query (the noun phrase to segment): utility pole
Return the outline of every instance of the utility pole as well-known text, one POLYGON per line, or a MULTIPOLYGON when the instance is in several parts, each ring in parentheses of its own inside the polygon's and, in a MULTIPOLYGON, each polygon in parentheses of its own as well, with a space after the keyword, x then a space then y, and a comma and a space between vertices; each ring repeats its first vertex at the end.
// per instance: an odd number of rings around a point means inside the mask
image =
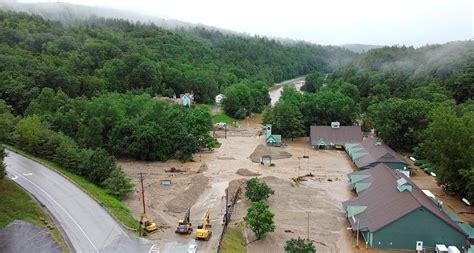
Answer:
POLYGON ((356 248, 359 249, 359 227, 360 221, 359 219, 355 220, 357 221, 357 237, 356 235, 357 240, 356 244, 356 248))
POLYGON ((225 140, 227 137, 227 124, 226 122, 224 126, 225 132, 225 140))
POLYGON ((140 177, 141 189, 142 199, 143 211, 144 215, 146 213, 145 204, 144 186, 143 180, 144 181, 143 177, 143 173, 141 172, 139 173, 140 177))
POLYGON ((228 206, 228 190, 226 187, 225 194, 226 198, 225 207, 225 225, 228 225, 229 219, 228 211, 229 213, 228 206))

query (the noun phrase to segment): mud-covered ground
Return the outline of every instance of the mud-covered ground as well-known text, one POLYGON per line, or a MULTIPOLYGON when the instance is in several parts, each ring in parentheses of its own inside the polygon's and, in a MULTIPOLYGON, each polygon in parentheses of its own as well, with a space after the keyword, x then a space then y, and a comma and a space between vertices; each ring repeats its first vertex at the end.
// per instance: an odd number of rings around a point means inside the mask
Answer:
MULTIPOLYGON (((134 194, 125 201, 137 218, 142 211, 137 172, 146 172, 145 187, 147 212, 161 229, 149 237, 162 248, 162 252, 171 252, 178 247, 184 251, 193 240, 193 235, 178 235, 174 233, 178 219, 182 218, 186 209, 191 207, 191 220, 195 228, 201 222, 205 211, 210 211, 213 236, 209 241, 198 242, 200 252, 216 252, 219 236, 222 231, 222 218, 225 205, 225 189, 229 186, 229 182, 234 181, 231 192, 235 192, 237 179, 245 180, 257 175, 264 180, 275 190, 275 194, 268 199, 270 209, 275 215, 274 219, 276 226, 275 232, 269 233, 264 240, 253 242, 248 245, 248 252, 282 252, 286 240, 299 237, 307 238, 309 224, 309 239, 313 241, 318 252, 384 252, 372 249, 366 250, 362 237, 360 241, 361 249, 355 249, 356 237, 351 231, 342 209, 342 202, 355 196, 349 186, 346 175, 356 169, 344 151, 326 150, 315 150, 310 147, 308 138, 300 138, 293 141, 287 141, 283 147, 277 147, 263 150, 259 145, 264 143, 260 124, 260 116, 242 121, 239 127, 229 128, 226 140, 223 131, 217 131, 216 135, 222 146, 214 151, 207 151, 195 155, 193 162, 181 163, 177 161, 157 162, 142 162, 121 160, 120 164, 126 173, 134 179, 138 186, 134 194), (282 155, 273 160, 275 167, 265 167, 255 162, 255 154, 267 153, 282 155), (308 173, 315 175, 296 186, 292 181, 292 177, 303 175, 308 173), (172 184, 167 186, 160 183, 162 179, 171 179, 172 184), (168 172, 172 167, 182 172, 168 172)), ((417 170, 413 179, 420 188, 430 190, 445 203, 445 207, 455 211, 467 222, 474 223, 474 208, 465 206, 457 197, 450 196, 442 191, 433 178, 417 170)), ((232 223, 242 222, 250 203, 243 196, 236 206, 232 218, 232 223)), ((246 235, 249 242, 254 240, 254 234, 247 228, 246 235)))
MULTIPOLYGON (((251 161, 250 156, 264 140, 259 134, 261 127, 250 121, 246 127, 232 129, 228 132, 227 139, 219 138, 222 146, 213 152, 203 152, 194 156, 194 162, 181 163, 177 161, 159 162, 142 162, 121 160, 120 164, 126 173, 134 179, 138 186, 134 195, 125 201, 135 215, 139 216, 142 211, 141 199, 139 189, 138 172, 146 172, 145 187, 147 212, 161 229, 150 237, 157 245, 188 244, 194 239, 192 235, 181 236, 174 233, 178 218, 182 217, 186 208, 191 207, 191 220, 194 226, 201 222, 205 211, 210 209, 213 235, 210 241, 197 243, 202 252, 215 252, 222 229, 222 217, 225 206, 225 190, 233 179, 251 179, 253 173, 259 173, 277 193, 269 199, 270 208, 275 214, 276 231, 268 235, 267 239, 249 246, 249 252, 282 252, 284 243, 288 239, 295 237, 307 237, 307 213, 310 212, 310 239, 314 240, 319 252, 347 252, 349 245, 345 245, 342 240, 347 232, 341 202, 351 197, 345 175, 353 170, 352 164, 343 152, 335 151, 317 151, 310 148, 307 137, 290 142, 285 146, 271 149, 272 154, 289 153, 281 159, 272 160, 276 167, 266 167, 251 161), (290 178, 307 173, 312 172, 315 176, 297 186, 292 186, 290 178), (162 179, 171 179, 172 184, 167 186, 160 184, 162 179), (165 172, 174 168, 185 172, 165 172), (198 173, 204 163, 208 168, 198 173), (246 170, 252 173, 241 173, 246 170)), ((242 220, 248 206, 247 201, 241 201, 237 206, 232 221, 242 220)))

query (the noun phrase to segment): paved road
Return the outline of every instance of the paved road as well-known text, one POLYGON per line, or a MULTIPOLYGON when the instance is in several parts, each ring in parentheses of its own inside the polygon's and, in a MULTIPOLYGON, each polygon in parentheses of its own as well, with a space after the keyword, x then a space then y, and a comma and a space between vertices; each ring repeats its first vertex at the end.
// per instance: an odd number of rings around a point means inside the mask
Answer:
POLYGON ((103 253, 114 252, 118 253, 121 252, 127 253, 156 252, 150 243, 129 236, 123 229, 102 207, 79 188, 68 180, 50 169, 36 162, 10 151, 6 151, 8 155, 5 159, 8 176, 15 181, 38 199, 52 214, 62 227, 76 252, 81 253, 83 252, 88 253, 99 252, 103 253))

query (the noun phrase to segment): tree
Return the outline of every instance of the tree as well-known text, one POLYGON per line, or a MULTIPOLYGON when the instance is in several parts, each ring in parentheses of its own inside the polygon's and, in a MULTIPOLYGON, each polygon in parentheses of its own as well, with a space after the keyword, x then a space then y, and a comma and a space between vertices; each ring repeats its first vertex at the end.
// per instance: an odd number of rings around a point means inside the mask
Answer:
POLYGON ((303 88, 302 86, 302 90, 313 93, 319 92, 325 80, 325 75, 319 72, 315 72, 310 74, 305 77, 305 84, 303 88))
POLYGON ((18 122, 16 129, 19 136, 19 144, 27 150, 27 151, 32 152, 38 149, 40 145, 44 143, 46 139, 46 133, 41 121, 40 117, 36 115, 32 116, 29 116, 22 119, 18 122))
POLYGON ((246 184, 246 197, 252 201, 253 202, 255 202, 265 200, 271 195, 275 193, 274 192, 264 181, 260 180, 257 178, 253 178, 249 180, 248 180, 246 184))
POLYGON ((420 132, 428 126, 429 118, 429 112, 431 108, 430 103, 423 100, 418 100, 412 99, 404 100, 396 98, 392 98, 379 103, 372 105, 368 108, 370 118, 376 131, 377 136, 381 138, 391 147, 397 149, 411 149, 418 141, 420 132))
POLYGON ((247 223, 255 234, 258 240, 264 238, 265 234, 269 232, 274 232, 275 226, 273 220, 274 214, 269 211, 268 206, 265 202, 261 201, 257 201, 252 203, 251 207, 248 209, 246 217, 244 218, 247 223))
POLYGON ((289 102, 284 101, 280 101, 272 108, 268 109, 267 115, 265 116, 264 121, 265 124, 272 124, 273 132, 278 133, 286 138, 290 138, 292 139, 304 135, 305 131, 305 127, 303 123, 303 117, 298 107, 289 102))
POLYGON ((121 198, 125 197, 128 193, 132 192, 134 188, 134 184, 132 182, 119 167, 115 167, 112 171, 109 176, 104 182, 104 186, 108 191, 111 194, 116 197, 121 198))
POLYGON ((222 102, 223 110, 224 108, 225 113, 234 118, 238 119, 242 119, 246 116, 249 116, 252 111, 254 107, 254 100, 251 94, 250 90, 247 85, 240 83, 242 84, 236 84, 226 89, 224 93, 226 98, 222 102))
POLYGON ((115 158, 109 155, 105 150, 101 149, 84 149, 80 154, 79 164, 78 165, 79 173, 87 178, 95 184, 102 185, 112 172, 116 168, 115 158))
POLYGON ((6 157, 6 154, 4 149, 3 146, 0 146, 0 180, 4 178, 6 169, 6 166, 4 162, 4 158, 6 157))
POLYGON ((448 87, 450 88, 453 93, 455 98, 458 103, 461 103, 469 99, 474 98, 474 85, 472 85, 474 82, 474 64, 470 64, 468 67, 455 73, 451 79, 448 83, 448 87))
POLYGON ((280 101, 284 101, 292 104, 296 106, 299 106, 303 100, 303 95, 299 90, 298 92, 294 86, 284 86, 281 92, 281 96, 279 100, 280 101))
POLYGON ((331 122, 337 121, 344 125, 351 125, 354 121, 359 111, 359 107, 354 102, 351 98, 340 93, 329 90, 325 90, 316 94, 304 94, 303 101, 300 106, 304 121, 305 126, 308 127, 312 125, 330 125, 331 122))
POLYGON ((0 99, 0 143, 11 143, 14 139, 14 133, 15 127, 17 120, 17 118, 12 115, 12 107, 6 104, 5 101, 0 99))
POLYGON ((305 240, 298 237, 298 239, 291 239, 287 241, 286 242, 285 248, 284 248, 286 253, 313 253, 317 252, 312 242, 306 243, 305 240))
POLYGON ((431 117, 431 121, 428 127, 424 132, 424 140, 420 146, 424 157, 438 166, 437 174, 439 182, 447 186, 448 190, 457 192, 468 196, 470 200, 474 200, 474 190, 472 182, 474 163, 474 112, 472 111, 461 114, 456 113, 454 104, 445 103, 435 108, 432 113, 431 117))

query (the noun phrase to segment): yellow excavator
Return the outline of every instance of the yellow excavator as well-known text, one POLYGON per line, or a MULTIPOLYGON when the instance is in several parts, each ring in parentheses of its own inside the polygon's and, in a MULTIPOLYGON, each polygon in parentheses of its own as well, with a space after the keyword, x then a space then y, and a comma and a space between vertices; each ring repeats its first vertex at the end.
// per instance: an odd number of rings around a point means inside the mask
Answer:
POLYGON ((201 224, 199 224, 195 232, 195 237, 196 239, 207 240, 205 241, 209 240, 210 236, 212 235, 212 231, 209 229, 213 226, 210 223, 210 216, 209 211, 208 209, 204 216, 203 223, 201 224))
POLYGON ((175 233, 182 234, 191 234, 193 230, 192 223, 191 225, 190 218, 190 208, 188 208, 184 216, 184 219, 180 219, 178 222, 178 225, 175 231, 175 233))
POLYGON ((156 223, 152 222, 144 212, 141 216, 140 223, 143 227, 145 231, 149 233, 153 233, 157 231, 158 229, 156 223))

